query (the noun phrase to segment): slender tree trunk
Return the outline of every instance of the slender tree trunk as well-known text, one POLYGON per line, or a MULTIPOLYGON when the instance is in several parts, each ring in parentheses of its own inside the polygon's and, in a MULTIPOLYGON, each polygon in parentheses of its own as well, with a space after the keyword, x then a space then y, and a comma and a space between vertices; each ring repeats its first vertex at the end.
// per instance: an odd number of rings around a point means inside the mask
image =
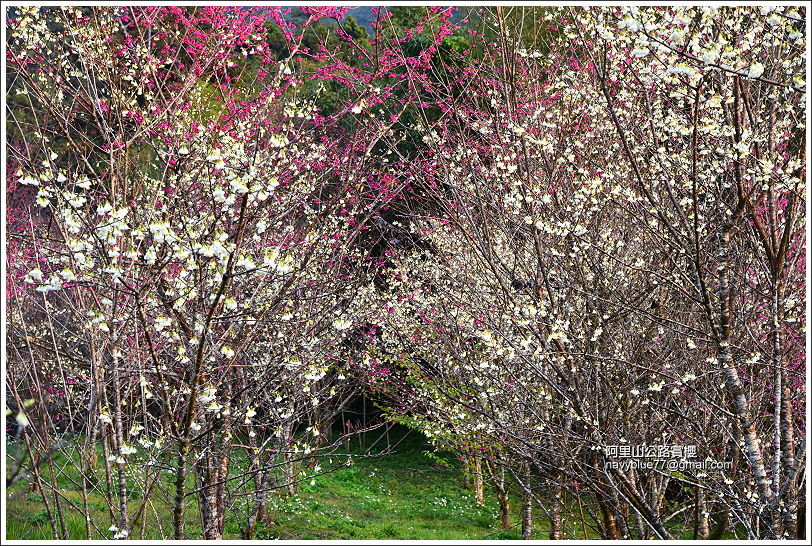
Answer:
POLYGON ((563 507, 562 500, 562 487, 559 479, 556 479, 552 485, 552 498, 550 518, 550 540, 561 540, 563 536, 562 511, 563 507))
MULTIPOLYGON (((234 417, 230 403, 226 403, 226 410, 222 417, 222 427, 220 436, 214 450, 216 458, 214 462, 214 494, 215 500, 214 509, 214 530, 217 537, 222 540, 224 534, 226 510, 228 473, 232 446, 234 417)), ((231 386, 227 381, 224 396, 227 401, 231 399, 231 386)))
POLYGON ((288 424, 285 429, 283 446, 284 454, 283 478, 287 494, 290 498, 296 495, 296 488, 295 455, 290 451, 290 447, 292 444, 292 425, 288 424))
POLYGON ((186 462, 189 450, 188 440, 182 439, 179 445, 177 460, 175 471, 176 475, 173 514, 174 537, 176 541, 184 538, 184 523, 186 467, 186 462))
POLYGON ((117 456, 116 463, 119 501, 118 505, 119 515, 119 532, 128 536, 130 531, 129 527, 128 496, 126 476, 126 467, 125 454, 121 452, 124 444, 123 422, 120 375, 117 337, 114 333, 112 343, 112 371, 114 410, 113 415, 114 432, 113 439, 114 451, 117 456))
MULTIPOLYGON (((729 347, 731 322, 730 311, 730 302, 732 295, 729 290, 728 282, 729 268, 727 257, 729 242, 730 226, 726 226, 718 238, 719 275, 720 339, 717 348, 717 358, 726 378, 726 384, 733 400, 734 411, 739 421, 747 453, 748 461, 754 476, 759 496, 762 506, 768 506, 772 496, 772 492, 766 470, 757 432, 751 418, 743 386, 736 368, 732 360, 732 355, 729 347)), ((766 527, 772 532, 771 525, 768 520, 766 527)), ((770 520, 770 514, 765 513, 765 519, 770 520)))
POLYGON ((196 465, 198 472, 199 479, 198 483, 202 488, 198 495, 200 509, 203 528, 203 535, 206 540, 222 540, 222 531, 219 525, 218 486, 215 485, 219 475, 219 464, 217 454, 212 454, 204 457, 200 465, 196 465))
POLYGON ((262 454, 257 451, 255 438, 248 436, 248 443, 252 450, 248 453, 250 458, 253 453, 251 468, 254 472, 254 507, 249 518, 246 530, 243 535, 243 539, 248 540, 252 540, 255 533, 256 523, 267 521, 267 480, 268 472, 265 468, 266 461, 262 454))
MULTIPOLYGON (((786 380, 786 371, 782 369, 784 392, 782 403, 781 419, 782 423, 783 465, 785 476, 795 465, 795 447, 793 417, 790 388, 786 380)), ((794 485, 787 488, 785 495, 784 529, 788 539, 798 538, 796 532, 799 512, 798 507, 798 494, 799 488, 794 485)), ((797 482, 797 474, 793 481, 797 482)))
POLYGON ((511 528, 510 515, 510 503, 509 494, 507 490, 503 492, 499 492, 497 496, 500 508, 500 521, 501 529, 505 530, 511 528))
POLYGON ((718 540, 722 539, 727 528, 729 520, 729 514, 727 509, 724 505, 720 505, 714 521, 713 529, 709 532, 708 540, 718 540))
POLYGON ((784 483, 795 464, 794 454, 795 448, 790 386, 788 384, 785 367, 783 362, 784 338, 782 325, 784 313, 783 308, 784 286, 780 279, 775 279, 772 304, 773 324, 773 340, 772 357, 775 382, 774 401, 774 452, 772 492, 774 498, 778 498, 784 488, 783 509, 778 502, 773 529, 778 538, 793 538, 797 524, 797 488, 784 483))
POLYGON ((105 478, 105 493, 110 517, 112 521, 115 521, 115 503, 113 499, 113 490, 114 492, 112 477, 113 473, 110 455, 111 455, 110 442, 110 433, 106 426, 101 430, 101 440, 103 447, 105 478))
POLYGON ((231 411, 222 416, 221 429, 210 437, 207 448, 207 453, 196 467, 200 483, 201 489, 198 495, 203 523, 203 533, 206 540, 219 540, 223 538, 225 518, 228 469, 230 459, 232 419, 231 411))
POLYGON ((473 457, 473 486, 475 494, 475 501, 478 506, 484 506, 484 488, 481 457, 473 457))
POLYGON ((82 492, 85 521, 86 539, 92 539, 92 532, 88 491, 95 483, 95 470, 98 463, 98 449, 96 444, 99 434, 99 428, 105 425, 99 422, 97 409, 99 396, 99 387, 102 381, 98 359, 99 353, 96 349, 95 343, 91 342, 90 373, 91 378, 89 398, 87 410, 87 421, 85 431, 85 440, 82 452, 81 466, 83 470, 82 474, 82 492))
POLYGON ((472 487, 472 467, 471 458, 465 454, 463 457, 463 462, 464 470, 462 474, 462 484, 464 488, 470 490, 472 487))
POLYGON ((615 515, 605 500, 597 500, 603 517, 604 530, 605 538, 614 540, 620 538, 620 534, 615 515))
POLYGON ((707 504, 706 499, 706 493, 704 489, 700 487, 696 489, 695 498, 695 514, 693 540, 706 540, 709 536, 709 521, 707 504))
POLYGON ((799 540, 802 540, 806 538, 805 518, 806 518, 805 507, 806 503, 807 502, 803 501, 799 503, 797 520, 796 535, 799 540))
POLYGON ((533 510, 533 499, 531 479, 532 477, 529 463, 525 463, 526 465, 523 488, 522 505, 522 516, 521 520, 522 526, 522 540, 532 540, 533 510))
MULTIPOLYGON (((783 399, 784 391, 783 382, 784 376, 782 366, 782 353, 783 345, 781 321, 781 311, 782 287, 780 281, 776 280, 773 284, 773 290, 771 306, 772 322, 772 346, 771 369, 773 373, 774 388, 773 397, 773 454, 772 477, 772 497, 777 498, 780 494, 783 476, 782 467, 785 458, 782 450, 787 448, 783 444, 783 420, 784 408, 783 399)), ((781 512, 781 506, 776 506, 776 513, 772 519, 772 531, 776 537, 781 537, 783 533, 784 516, 781 512)))
POLYGON ((262 472, 260 483, 260 487, 257 505, 257 521, 264 523, 269 523, 270 517, 267 506, 268 493, 267 493, 270 483, 270 474, 267 470, 262 472))
POLYGON ((595 480, 593 483, 595 498, 601 513, 603 523, 602 530, 602 538, 613 540, 621 537, 614 512, 609 504, 610 495, 607 492, 607 487, 599 470, 599 460, 596 452, 592 459, 592 463, 595 474, 595 480))
POLYGON ((510 528, 510 505, 509 488, 506 479, 505 468, 504 464, 499 466, 499 470, 497 473, 490 462, 486 461, 486 467, 491 477, 491 482, 495 490, 500 509, 500 522, 502 530, 510 528))
POLYGON ((58 537, 65 540, 70 538, 67 532, 64 515, 59 496, 59 489, 56 483, 56 469, 54 468, 53 459, 49 457, 48 466, 48 470, 50 485, 53 497, 54 506, 56 511, 56 518, 61 535, 58 537))

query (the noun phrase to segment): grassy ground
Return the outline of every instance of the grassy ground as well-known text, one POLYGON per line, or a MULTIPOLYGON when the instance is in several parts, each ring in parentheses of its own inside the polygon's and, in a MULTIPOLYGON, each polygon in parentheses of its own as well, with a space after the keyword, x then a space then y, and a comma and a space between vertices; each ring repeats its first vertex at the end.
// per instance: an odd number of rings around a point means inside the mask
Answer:
MULTIPOLYGON (((462 473, 454 463, 447 467, 438 466, 436 458, 423 453, 431 447, 422 444, 416 435, 399 444, 397 453, 381 458, 356 458, 353 466, 316 478, 314 485, 304 485, 298 497, 288 500, 276 499, 276 525, 266 528, 261 534, 261 538, 306 539, 479 539, 520 539, 520 528, 501 531, 498 518, 498 506, 492 494, 482 507, 476 505, 473 493, 462 486, 462 473)), ((539 529, 546 526, 546 521, 538 521, 539 529)))
MULTIPOLYGON (((403 437, 395 433, 389 438, 393 444, 399 441, 394 453, 381 457, 352 457, 353 465, 302 483, 296 497, 273 496, 268 507, 273 524, 258 527, 256 539, 520 539, 518 499, 512 502, 514 529, 501 530, 495 496, 487 491, 485 506, 477 506, 472 491, 465 489, 458 461, 448 456, 434 454, 431 447, 417 434, 411 433, 403 437)), ((48 515, 39 495, 29 491, 21 480, 8 489, 11 499, 7 507, 7 538, 29 540, 52 539, 48 515)), ((172 517, 167 503, 155 502, 151 521, 164 521, 165 531, 147 526, 144 538, 159 539, 168 532, 172 517)), ((95 538, 111 538, 107 529, 110 520, 104 499, 97 495, 90 495, 92 518, 104 532, 95 538)), ((66 527, 71 538, 86 538, 84 518, 73 510, 66 516, 66 527)), ((231 513, 226 523, 225 539, 240 539, 239 515, 231 513)), ((57 481, 66 497, 81 506, 81 495, 64 477, 57 481)), ((192 505, 187 513, 187 535, 193 537, 199 532, 200 524, 195 518, 196 509, 192 505)), ((538 515, 535 521, 539 539, 548 527, 547 520, 538 515)), ((348 451, 361 453, 357 441, 348 451)), ((371 436, 364 440, 368 446, 377 436, 371 436)), ((167 486, 172 477, 167 475, 167 486)))
MULTIPOLYGON (((373 432, 363 439, 359 438, 341 452, 354 454, 351 465, 300 483, 297 496, 289 498, 281 494, 271 496, 268 507, 271 523, 258 526, 255 539, 406 539, 489 540, 521 538, 518 497, 511 500, 513 527, 503 531, 500 526, 498 504, 492 491, 486 490, 484 506, 477 506, 472 491, 464 488, 460 462, 445 454, 436 454, 422 436, 402 429, 379 441, 372 452, 380 451, 388 442, 395 446, 392 454, 376 457, 364 457, 361 442, 367 447, 381 436, 373 432)), ((52 539, 50 520, 39 494, 30 490, 24 479, 8 488, 7 519, 7 538, 22 540, 52 539)), ((144 531, 145 539, 161 539, 171 536, 172 516, 169 497, 151 493, 149 515, 144 531)), ((112 522, 103 496, 90 494, 91 517, 100 531, 94 534, 93 539, 109 539, 113 535, 107 529, 112 522)), ((58 457, 65 473, 56 479, 65 498, 81 506, 81 494, 68 478, 78 479, 78 473, 58 457)), ((245 525, 247 514, 236 509, 228 514, 225 526, 225 539, 241 539, 240 528, 245 525)), ((66 527, 71 539, 86 539, 84 518, 75 510, 66 509, 66 527)), ((186 536, 196 538, 200 536, 201 525, 193 499, 187 507, 186 536)), ((537 510, 534 516, 534 538, 546 539, 550 522, 537 510)), ((565 526, 565 537, 583 539, 583 526, 571 519, 565 526)), ((173 476, 167 473, 163 478, 165 491, 171 492, 173 476)), ((139 492, 132 489, 132 511, 140 504, 139 492)), ((244 468, 246 461, 238 458, 239 449, 235 454, 235 470, 244 468)), ((677 535, 681 522, 672 519, 672 531, 677 535)), ((346 461, 346 457, 332 457, 333 465, 346 461)), ((569 506, 571 515, 578 512, 577 503, 569 506)), ((691 538, 690 525, 680 538, 691 538)), ((136 527, 133 536, 139 538, 140 528, 136 527)), ((187 488, 194 488, 191 477, 187 488)), ((599 538, 590 531, 589 538, 599 538)), ((323 460, 324 468, 332 466, 323 460)))

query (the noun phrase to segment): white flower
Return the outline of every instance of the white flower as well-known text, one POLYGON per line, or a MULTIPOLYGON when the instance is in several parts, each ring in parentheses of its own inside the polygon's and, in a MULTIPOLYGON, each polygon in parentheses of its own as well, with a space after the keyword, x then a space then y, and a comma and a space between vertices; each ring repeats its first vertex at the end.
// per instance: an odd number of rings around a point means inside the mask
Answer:
POLYGON ((165 222, 155 222, 149 225, 149 230, 157 243, 162 243, 167 240, 173 240, 174 236, 170 228, 168 220, 165 222))
POLYGON ((706 51, 701 57, 701 58, 705 64, 713 64, 718 60, 719 56, 718 52, 712 51, 706 51))
POLYGON ((250 256, 243 256, 239 258, 236 264, 237 267, 243 268, 247 270, 252 270, 256 268, 256 265, 250 256))
POLYGON ((216 398, 216 389, 212 386, 208 386, 204 391, 198 398, 201 403, 208 403, 216 398))
POLYGON ((651 384, 648 388, 649 391, 661 391, 664 385, 664 382, 659 382, 661 383, 651 384))
POLYGON ((23 185, 30 185, 39 186, 40 184, 39 180, 36 179, 30 176, 26 176, 26 177, 19 179, 19 183, 23 185))
POLYGON ((763 74, 765 69, 762 63, 754 63, 750 68, 747 74, 747 78, 759 78, 763 74))
POLYGON ((234 350, 230 347, 226 345, 224 345, 220 350, 224 357, 228 359, 233 358, 236 354, 234 350))
POLYGON ((239 194, 244 194, 248 193, 249 189, 243 182, 243 181, 239 179, 234 180, 230 181, 230 186, 233 190, 239 194))
POLYGON ((50 194, 45 188, 41 188, 38 192, 36 202, 41 207, 47 207, 49 204, 49 199, 50 194))
POLYGON ((57 275, 53 275, 49 277, 47 285, 37 286, 36 290, 40 292, 45 293, 52 291, 58 290, 62 288, 62 281, 57 275))
POLYGON ((342 331, 347 329, 351 327, 352 325, 353 324, 349 321, 344 319, 336 319, 333 323, 333 327, 337 330, 342 331))
POLYGON ((160 317, 156 319, 155 328, 157 331, 161 331, 171 325, 171 321, 172 320, 167 317, 160 317))
POLYGON ((154 248, 150 247, 145 254, 144 259, 145 262, 150 265, 155 263, 157 258, 157 254, 154 248))
POLYGON ((70 193, 66 196, 68 197, 68 201, 71 206, 75 208, 79 208, 83 206, 86 201, 86 198, 80 195, 77 195, 70 193))
POLYGON ((26 415, 22 412, 18 412, 15 417, 15 419, 20 426, 21 427, 26 427, 30 424, 28 419, 26 415))
POLYGON ((41 282, 43 278, 43 274, 41 270, 37 267, 29 272, 26 279, 26 282, 41 282))

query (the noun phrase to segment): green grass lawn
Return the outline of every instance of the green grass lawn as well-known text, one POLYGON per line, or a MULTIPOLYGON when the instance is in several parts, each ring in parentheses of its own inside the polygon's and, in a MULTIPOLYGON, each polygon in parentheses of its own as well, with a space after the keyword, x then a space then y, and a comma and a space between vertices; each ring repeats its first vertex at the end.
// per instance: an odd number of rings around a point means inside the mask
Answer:
MULTIPOLYGON (((459 462, 449 456, 434 455, 431 447, 419 434, 400 431, 389 436, 390 443, 397 444, 393 453, 377 457, 363 457, 357 439, 346 451, 360 454, 352 458, 352 464, 301 483, 296 497, 288 498, 280 494, 272 496, 268 508, 273 524, 258 526, 256 539, 517 539, 521 537, 518 512, 519 499, 512 501, 514 528, 502 531, 500 527, 498 505, 493 494, 487 490, 485 506, 476 505, 473 492, 465 488, 459 462), (444 460, 448 465, 437 465, 444 460)), ((48 517, 38 493, 31 492, 22 480, 8 489, 11 499, 7 507, 7 538, 23 540, 52 539, 48 517)), ((163 534, 169 534, 171 522, 170 506, 157 501, 144 533, 147 539, 165 538, 159 529, 150 527, 155 519, 165 522, 163 534)), ((98 495, 90 495, 92 518, 105 533, 92 538, 110 538, 111 533, 106 533, 110 520, 104 499, 98 495)), ((66 525, 70 538, 85 539, 84 518, 76 511, 68 511, 66 525)), ((239 539, 244 516, 231 513, 225 527, 225 539, 239 539)), ((194 537, 201 531, 195 507, 187 509, 187 536, 194 537)), ((74 490, 67 479, 58 479, 64 495, 81 506, 81 492, 74 490)), ((544 538, 549 524, 541 515, 536 515, 537 538, 544 538)), ((379 436, 372 432, 364 441, 367 446, 379 436)), ((333 464, 344 461, 346 457, 333 457, 333 464)), ((167 486, 173 477, 167 476, 167 486)))
MULTIPOLYGON (((268 507, 271 523, 257 526, 255 539, 396 539, 473 540, 520 539, 519 497, 511 498, 513 528, 505 530, 500 528, 498 504, 494 493, 486 488, 484 507, 476 505, 473 491, 464 488, 460 462, 446 454, 436 454, 423 436, 399 427, 384 440, 379 433, 370 433, 364 438, 357 438, 339 453, 352 453, 350 465, 345 455, 328 455, 318 463, 325 469, 340 466, 338 470, 301 482, 296 496, 290 498, 279 492, 270 496, 268 507), (381 456, 364 456, 361 439, 366 447, 377 441, 371 452, 380 452, 389 442, 394 452, 381 456)), ((32 492, 26 480, 20 480, 8 488, 7 519, 7 538, 22 540, 52 539, 49 517, 38 493, 32 492)), ((172 537, 170 497, 150 494, 150 508, 143 535, 147 539, 162 539, 172 537)), ((108 540, 113 534, 107 530, 111 521, 105 500, 100 494, 90 494, 91 518, 101 530, 91 538, 108 540)), ((78 506, 82 504, 81 492, 71 485, 68 475, 78 480, 78 471, 65 464, 64 473, 56 478, 64 496, 78 506)), ((67 531, 71 539, 86 539, 84 518, 78 511, 68 508, 63 501, 67 531)), ((245 526, 247 511, 238 508, 228 514, 225 526, 225 539, 241 539, 240 529, 245 526)), ((193 495, 186 510, 186 537, 200 538, 201 526, 193 495)), ((578 510, 577 505, 568 499, 570 517, 565 515, 565 538, 583 539, 583 525, 572 519, 578 510)), ((538 508, 534 515, 534 539, 548 538, 549 522, 538 508)), ((235 471, 244 470, 247 463, 236 449, 233 464, 235 471)), ((165 491, 172 492, 173 474, 162 476, 165 491)), ((132 512, 140 503, 140 491, 132 490, 132 512)), ((682 522, 675 519, 670 523, 676 535, 682 522)), ((680 538, 692 538, 690 525, 680 538)), ((134 527, 133 538, 140 537, 140 527, 134 527)), ((194 489, 193 479, 190 475, 188 489, 194 489)), ((57 462, 64 465, 65 461, 58 455, 57 462)), ((588 538, 598 538, 591 530, 588 538)), ((734 538, 729 532, 724 538, 734 538)))
MULTIPOLYGON (((299 496, 291 499, 277 498, 274 503, 275 525, 265 528, 257 538, 308 539, 471 539, 520 538, 520 528, 501 531, 498 518, 498 505, 493 495, 489 495, 484 506, 477 506, 472 492, 462 486, 463 475, 455 461, 448 467, 437 467, 435 461, 423 452, 431 448, 414 435, 400 444, 396 453, 379 458, 355 458, 352 466, 316 478, 314 485, 307 484, 301 487, 299 496)), ((539 528, 545 527, 545 521, 538 521, 539 528)), ((518 500, 513 503, 518 509, 518 500)))

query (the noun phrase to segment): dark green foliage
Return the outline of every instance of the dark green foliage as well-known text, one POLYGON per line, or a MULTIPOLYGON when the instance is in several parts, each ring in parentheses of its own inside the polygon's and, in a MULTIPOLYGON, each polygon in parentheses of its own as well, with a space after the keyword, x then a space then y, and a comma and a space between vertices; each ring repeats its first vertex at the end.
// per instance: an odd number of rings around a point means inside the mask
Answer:
POLYGON ((369 36, 365 28, 358 23, 354 16, 350 15, 346 19, 342 24, 343 30, 357 42, 366 44, 369 40, 369 36))

